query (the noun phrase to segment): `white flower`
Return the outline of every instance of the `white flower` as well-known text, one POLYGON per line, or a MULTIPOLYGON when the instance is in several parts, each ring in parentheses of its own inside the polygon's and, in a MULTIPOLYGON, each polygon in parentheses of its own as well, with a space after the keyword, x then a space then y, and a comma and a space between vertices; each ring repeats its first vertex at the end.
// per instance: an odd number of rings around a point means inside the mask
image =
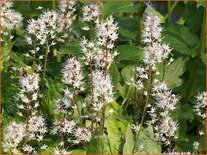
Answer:
POLYGON ((68 151, 65 149, 61 149, 55 148, 54 153, 55 154, 68 154, 68 151))
POLYGON ((73 142, 78 143, 79 143, 83 141, 88 142, 89 142, 91 138, 91 134, 90 130, 86 128, 81 128, 79 127, 75 129, 74 134, 76 140, 73 142))
POLYGON ((59 3, 58 7, 60 10, 60 11, 64 13, 69 11, 74 12, 76 11, 75 6, 76 2, 74 1, 68 0, 64 0, 66 1, 61 1, 57 2, 59 3))
POLYGON ((24 76, 20 77, 20 81, 19 79, 21 89, 23 90, 21 91, 28 92, 32 92, 36 91, 39 87, 39 80, 40 82, 39 74, 33 73, 33 74, 26 76, 24 76))
POLYGON ((144 62, 149 68, 149 66, 152 67, 153 71, 156 67, 155 66, 156 64, 161 62, 165 59, 167 59, 169 54, 171 51, 171 50, 167 44, 161 43, 162 39, 161 36, 162 28, 161 26, 159 17, 153 12, 153 7, 148 4, 143 16, 144 20, 143 24, 144 26, 144 28, 142 32, 142 40, 145 45, 144 52, 144 62))
POLYGON ((176 138, 176 132, 178 128, 178 126, 177 122, 172 119, 170 115, 170 111, 171 113, 174 109, 175 110, 177 102, 178 102, 178 97, 174 94, 173 94, 171 90, 168 89, 166 84, 163 82, 158 82, 156 81, 153 85, 152 92, 152 96, 154 96, 155 101, 154 106, 151 106, 151 110, 149 111, 148 112, 151 118, 151 120, 146 122, 148 123, 146 124, 153 125, 155 132, 155 136, 156 140, 163 142, 166 145, 170 145, 171 141, 172 138, 176 138))
POLYGON ((53 127, 51 131, 52 134, 63 134, 61 133, 65 134, 69 134, 73 133, 74 128, 76 124, 72 119, 72 121, 68 121, 68 120, 64 118, 62 119, 58 120, 60 121, 56 120, 53 124, 53 127))
POLYGON ((17 29, 21 27, 22 25, 23 18, 21 14, 12 9, 13 5, 11 1, 4 1, 4 2, 0 4, 0 8, 1 20, 1 25, 2 27, 7 29, 10 30, 17 29))
POLYGON ((75 14, 76 8, 75 6, 76 2, 74 1, 67 0, 65 1, 59 2, 59 5, 58 6, 60 10, 58 22, 59 29, 58 27, 58 32, 63 32, 63 35, 58 40, 63 42, 65 37, 66 38, 67 38, 72 30, 72 26, 75 19, 76 19, 76 15, 75 14))
POLYGON ((97 60, 98 59, 97 56, 98 58, 98 53, 100 50, 100 49, 96 44, 95 42, 87 40, 88 39, 83 38, 81 42, 81 47, 82 51, 84 54, 83 58, 85 62, 86 65, 89 65, 93 60, 97 60))
POLYGON ((48 146, 44 144, 41 146, 41 150, 45 150, 49 147, 48 146))
POLYGON ((35 149, 31 146, 26 144, 26 145, 23 146, 23 151, 28 153, 32 153, 34 150, 35 149))
POLYGON ((200 129, 199 134, 201 136, 205 134, 202 130, 201 131, 200 129))
POLYGON ((32 116, 30 116, 28 122, 28 130, 29 136, 28 138, 36 140, 39 142, 42 141, 42 140, 44 136, 47 132, 47 126, 46 128, 45 118, 41 115, 38 116, 36 115, 32 116))
POLYGON ((12 151, 12 152, 16 149, 17 149, 18 146, 25 136, 26 133, 25 132, 26 129, 24 124, 15 122, 14 120, 13 122, 9 123, 6 127, 4 131, 3 146, 3 147, 6 152, 8 151, 12 151))
POLYGON ((174 137, 175 135, 176 130, 177 132, 177 123, 174 121, 173 121, 171 117, 167 116, 168 117, 164 117, 159 126, 159 131, 158 131, 161 135, 159 136, 174 137))
POLYGON ((205 115, 206 101, 206 92, 201 92, 203 93, 199 93, 196 97, 196 100, 194 108, 195 113, 199 116, 202 117, 203 121, 204 122, 205 122, 206 114, 205 115))
POLYGON ((107 18, 104 22, 98 23, 97 24, 97 30, 98 44, 104 46, 107 44, 113 44, 113 42, 115 42, 118 37, 117 29, 118 30, 117 24, 116 22, 115 24, 113 19, 109 19, 107 18))
POLYGON ((144 24, 144 29, 142 33, 142 39, 144 43, 150 43, 156 41, 160 42, 161 40, 161 36, 162 28, 160 24, 160 18, 152 11, 153 9, 153 7, 149 5, 147 5, 147 7, 144 13, 143 17, 144 21, 143 26, 144 24))
POLYGON ((66 84, 73 86, 74 89, 78 89, 81 90, 85 89, 83 87, 83 78, 84 78, 82 74, 82 70, 80 62, 78 61, 73 57, 71 58, 69 58, 66 62, 64 67, 62 71, 63 77, 63 82, 66 84))
POLYGON ((139 132, 141 125, 136 124, 138 125, 132 124, 132 128, 137 134, 139 132))
POLYGON ((197 150, 198 150, 198 148, 200 144, 199 142, 195 141, 193 144, 194 149, 197 150))
POLYGON ((71 108, 72 108, 72 102, 73 104, 72 99, 73 98, 67 95, 64 95, 64 97, 60 99, 57 99, 55 102, 55 113, 59 114, 59 113, 63 114, 67 114, 68 113, 68 109, 71 108))
POLYGON ((83 21, 89 22, 96 21, 99 16, 99 6, 96 4, 90 4, 92 5, 87 5, 83 6, 82 11, 83 9, 83 21))
POLYGON ((113 101, 113 88, 110 76, 107 73, 106 77, 101 71, 97 70, 93 73, 93 82, 94 98, 94 102, 93 107, 95 111, 99 111, 100 110, 106 105, 110 102, 113 101))

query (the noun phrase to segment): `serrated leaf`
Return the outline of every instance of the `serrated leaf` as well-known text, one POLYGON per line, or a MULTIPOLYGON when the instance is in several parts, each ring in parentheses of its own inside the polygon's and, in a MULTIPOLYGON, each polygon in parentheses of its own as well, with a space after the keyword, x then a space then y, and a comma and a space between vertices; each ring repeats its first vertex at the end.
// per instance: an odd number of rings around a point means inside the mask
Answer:
POLYGON ((82 55, 80 44, 80 42, 78 41, 73 41, 75 42, 70 42, 60 48, 60 50, 61 54, 72 55, 82 55))
POLYGON ((115 19, 118 24, 119 28, 119 30, 118 28, 119 36, 120 40, 124 40, 128 41, 128 39, 133 40, 135 40, 138 35, 138 20, 133 18, 128 17, 116 16, 115 19), (129 24, 126 24, 127 23, 129 24))
POLYGON ((139 47, 127 45, 121 45, 117 47, 118 56, 114 59, 117 61, 129 61, 135 63, 137 63, 141 61, 143 57, 143 50, 139 47))
MULTIPOLYGON (((164 80, 162 81, 166 81, 165 82, 168 86, 168 87, 172 89, 173 88, 180 86, 182 83, 182 79, 180 78, 184 72, 185 71, 185 67, 187 60, 186 58, 180 57, 173 62, 173 63, 166 67, 165 66, 164 76, 164 80)), ((163 68, 161 69, 160 67, 160 73, 159 78, 161 81, 163 74, 163 68)))
POLYGON ((109 71, 112 78, 112 81, 115 86, 116 86, 119 80, 119 73, 117 65, 113 62, 110 66, 109 71))
POLYGON ((191 33, 187 27, 174 24, 169 24, 163 34, 164 38, 163 40, 170 45, 170 47, 179 52, 182 54, 189 55, 191 55, 196 52, 196 48, 198 44, 198 40, 196 36, 195 35, 191 33))
POLYGON ((103 13, 105 17, 113 14, 114 13, 130 13, 139 12, 141 8, 141 3, 134 4, 133 2, 124 2, 118 1, 120 2, 105 2, 103 6, 103 13))

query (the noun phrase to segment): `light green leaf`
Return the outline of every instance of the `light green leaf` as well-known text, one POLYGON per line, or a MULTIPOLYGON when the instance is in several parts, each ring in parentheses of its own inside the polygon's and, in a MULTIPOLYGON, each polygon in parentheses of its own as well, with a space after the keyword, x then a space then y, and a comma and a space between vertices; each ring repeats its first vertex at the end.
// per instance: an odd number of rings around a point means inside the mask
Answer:
POLYGON ((120 142, 121 144, 121 139, 125 132, 127 127, 128 121, 119 115, 113 115, 113 114, 107 118, 106 121, 106 125, 108 136, 109 143, 108 147, 111 147, 109 148, 113 154, 118 154, 119 148, 120 142))
POLYGON ((109 71, 112 78, 112 81, 115 86, 116 86, 119 80, 119 73, 117 65, 113 62, 110 66, 109 71))
POLYGON ((138 150, 134 153, 137 154, 157 154, 161 153, 161 145, 160 145, 155 141, 154 136, 153 128, 152 126, 148 126, 146 129, 140 128, 140 131, 141 129, 137 142, 135 151, 136 150, 138 150), (144 149, 139 151, 140 147, 140 145, 143 145, 144 147, 144 149))
POLYGON ((130 66, 125 67, 123 70, 122 68, 121 74, 123 78, 126 82, 131 82, 131 81, 134 76, 133 68, 130 66))
POLYGON ((75 149, 77 150, 73 150, 69 153, 72 154, 83 154, 81 155, 86 154, 86 151, 82 149, 75 149))
POLYGON ((123 154, 133 154, 133 149, 135 144, 134 139, 134 137, 131 129, 131 125, 129 124, 126 131, 125 139, 125 143, 123 147, 123 154))
MULTIPOLYGON (((165 66, 164 79, 165 83, 169 86, 168 87, 172 89, 173 88, 180 86, 182 83, 182 79, 180 78, 184 72, 185 71, 185 67, 187 60, 187 58, 180 57, 173 62, 173 63, 166 67, 165 66)), ((160 74, 158 78, 161 80, 163 75, 163 68, 160 68, 160 74)))

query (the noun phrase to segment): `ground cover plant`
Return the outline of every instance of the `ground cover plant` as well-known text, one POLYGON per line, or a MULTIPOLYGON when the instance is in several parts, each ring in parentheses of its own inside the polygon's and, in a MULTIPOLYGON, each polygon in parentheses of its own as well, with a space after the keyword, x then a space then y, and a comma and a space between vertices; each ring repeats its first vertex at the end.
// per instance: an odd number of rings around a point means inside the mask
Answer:
POLYGON ((206 84, 205 80, 206 50, 205 38, 206 22, 205 1, 143 2, 100 2, 66 1, 26 1, 19 2, 3 1, 0 6, 1 17, 1 85, 2 121, 1 125, 2 141, 2 154, 147 154, 206 154, 206 132, 205 128, 206 112, 206 84))

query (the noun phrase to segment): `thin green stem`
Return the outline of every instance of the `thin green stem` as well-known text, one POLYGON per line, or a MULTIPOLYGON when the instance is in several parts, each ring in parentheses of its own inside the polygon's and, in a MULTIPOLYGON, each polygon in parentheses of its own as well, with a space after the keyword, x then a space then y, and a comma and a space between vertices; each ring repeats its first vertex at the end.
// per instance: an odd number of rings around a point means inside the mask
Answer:
MULTIPOLYGON (((93 81, 93 70, 92 66, 93 68, 92 64, 93 66, 92 60, 91 58, 90 63, 90 69, 91 83, 91 100, 90 109, 91 115, 93 113, 93 109, 94 97, 93 81)), ((91 130, 93 133, 93 124, 94 126, 93 118, 90 120, 92 121, 91 124, 91 130)))
POLYGON ((169 0, 167 4, 168 6, 168 19, 167 17, 169 23, 171 20, 171 1, 169 0))
POLYGON ((163 70, 162 77, 161 81, 164 81, 165 73, 166 61, 167 60, 164 60, 163 65, 163 70))
POLYGON ((177 6, 178 2, 179 1, 175 1, 171 7, 171 1, 168 1, 168 12, 166 16, 165 17, 165 22, 168 18, 168 22, 172 21, 171 20, 171 15, 176 6, 177 6))
POLYGON ((82 118, 81 111, 78 104, 77 99, 77 95, 75 91, 73 91, 73 101, 76 105, 77 106, 77 110, 80 121, 80 124, 82 128, 82 118))
POLYGON ((34 43, 33 47, 34 49, 33 62, 32 68, 33 70, 34 71, 36 67, 36 36, 34 39, 34 43))
POLYGON ((49 50, 48 37, 46 40, 46 50, 44 62, 44 68, 43 75, 43 79, 44 79, 46 75, 47 65, 47 61, 49 50))

